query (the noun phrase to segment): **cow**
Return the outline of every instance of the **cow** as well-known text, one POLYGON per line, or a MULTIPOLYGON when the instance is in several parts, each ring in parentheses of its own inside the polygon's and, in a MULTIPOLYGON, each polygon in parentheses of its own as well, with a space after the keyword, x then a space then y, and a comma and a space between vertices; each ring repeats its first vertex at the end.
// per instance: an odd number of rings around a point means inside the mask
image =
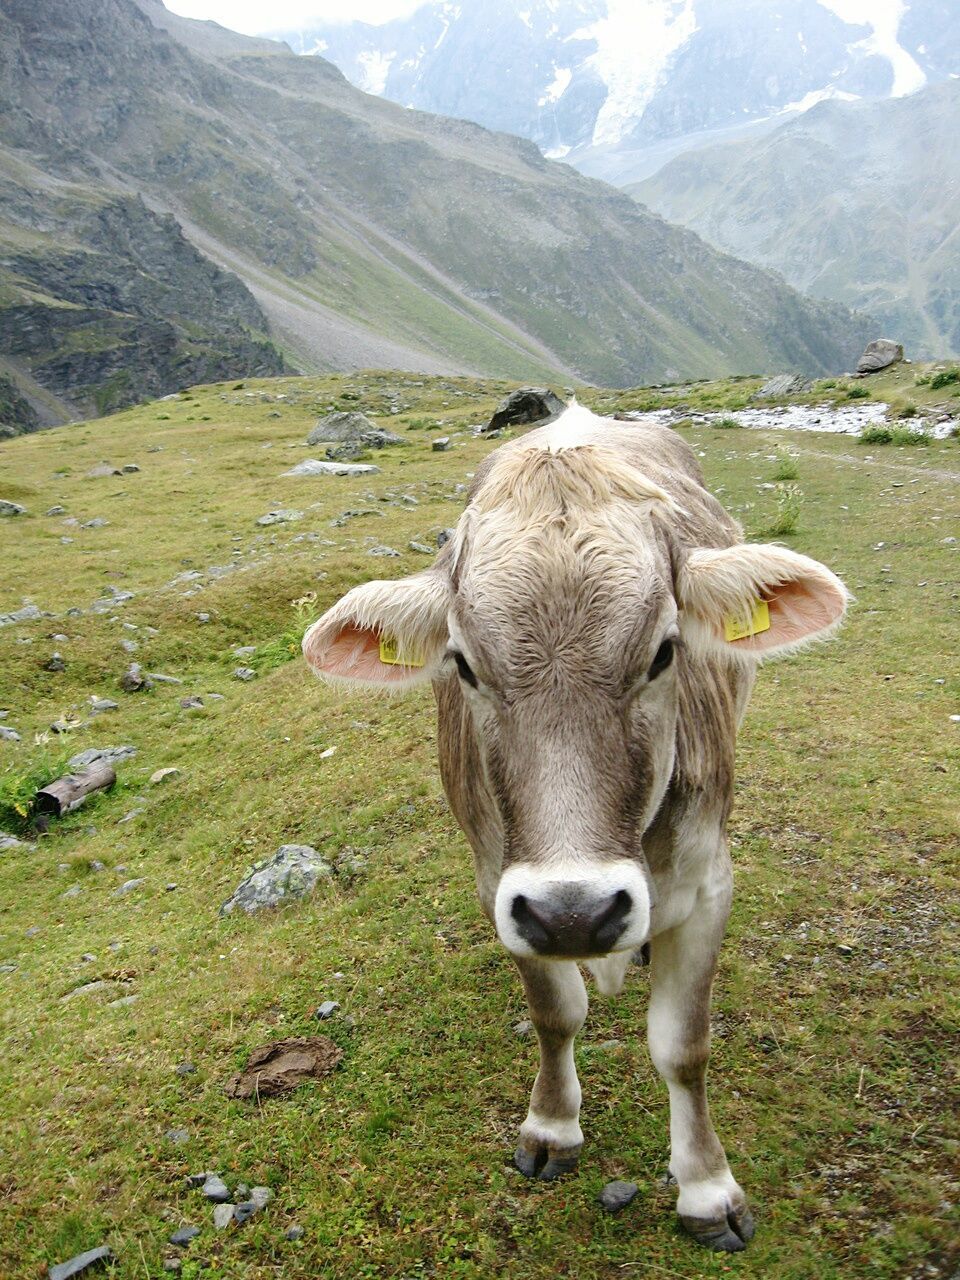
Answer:
POLYGON ((755 1230, 750 1210, 711 1122, 706 1093, 712 983, 733 893, 726 829, 732 801, 736 733, 761 661, 797 650, 836 631, 849 597, 841 580, 822 564, 782 546, 745 543, 740 527, 706 489, 694 451, 671 429, 602 419, 574 402, 557 419, 491 451, 476 473, 456 528, 430 568, 395 581, 371 581, 350 591, 306 631, 302 647, 309 666, 329 680, 400 691, 431 679, 437 701, 440 770, 449 804, 473 851, 480 904, 520 972, 541 1058, 514 1160, 523 1175, 548 1181, 575 1169, 583 1141, 573 1042, 588 1013, 582 963, 605 996, 619 993, 637 952, 649 958, 648 1040, 651 1057, 670 1094, 670 1165, 681 1224, 696 1241, 715 1250, 742 1251, 755 1230))

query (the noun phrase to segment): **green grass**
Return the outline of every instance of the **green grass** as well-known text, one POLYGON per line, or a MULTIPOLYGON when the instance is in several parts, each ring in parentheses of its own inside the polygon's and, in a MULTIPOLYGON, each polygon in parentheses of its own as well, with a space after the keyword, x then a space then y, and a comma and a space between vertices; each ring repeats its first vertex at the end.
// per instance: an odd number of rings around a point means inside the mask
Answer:
MULTIPOLYGON (((28 597, 54 616, 0 630, 0 707, 24 741, 0 746, 1 795, 22 794, 62 763, 48 753, 130 742, 138 756, 117 766, 118 785, 51 827, 32 850, 0 853, 1 1195, 0 1276, 26 1280, 79 1250, 110 1242, 123 1280, 163 1277, 168 1235, 183 1221, 204 1226, 180 1273, 195 1280, 305 1280, 416 1276, 684 1280, 912 1280, 956 1270, 957 1132, 956 779, 960 701, 954 596, 960 455, 956 441, 931 441, 870 460, 844 437, 686 427, 714 492, 752 532, 777 519, 779 490, 765 489, 788 447, 803 480, 803 513, 790 545, 832 565, 857 596, 840 640, 763 671, 741 734, 732 840, 738 891, 716 987, 711 1095, 716 1126, 757 1211, 758 1237, 738 1259, 704 1254, 678 1233, 662 1175, 668 1150, 666 1096, 644 1049, 645 972, 614 1002, 596 998, 577 1049, 587 1142, 578 1175, 549 1186, 528 1184, 509 1165, 535 1070, 535 1047, 511 1030, 525 1010, 518 979, 477 906, 469 856, 439 788, 430 693, 386 700, 330 689, 309 677, 295 651, 302 625, 357 581, 412 572, 427 561, 406 549, 456 521, 467 479, 494 445, 463 430, 488 416, 506 384, 382 374, 221 385, 101 420, 0 443, 0 496, 16 493, 29 515, 0 522, 4 612, 28 597), (335 877, 305 903, 248 920, 216 914, 251 862, 287 842, 311 843, 333 861, 349 849, 368 860, 360 875, 335 877), (335 401, 356 404, 410 441, 376 456, 382 473, 366 479, 283 479, 315 418, 335 401), (345 1049, 339 1071, 285 1100, 246 1104, 226 1099, 222 1085, 258 1043, 323 1029, 345 1049), (209 1168, 276 1192, 267 1212, 237 1233, 218 1235, 183 1174, 209 1168), (131 658, 185 682, 127 695, 116 684, 131 658), (595 1203, 602 1184, 618 1176, 641 1184, 633 1206, 611 1219, 595 1203), (54 720, 75 715, 85 723, 60 742, 34 743, 54 720), (304 511, 300 521, 261 529, 255 519, 277 505, 304 511), (133 475, 85 478, 103 459, 142 467, 133 475), (90 719, 88 697, 115 696, 122 709, 90 719), (124 605, 93 612, 110 587, 136 592, 124 605), (321 1029, 311 1014, 326 997, 343 1006, 321 1029), (110 985, 61 1004, 62 995, 97 978, 110 985), (454 448, 434 455, 429 442, 441 426, 454 448), (368 557, 373 541, 398 548, 398 559, 368 557), (100 515, 110 523, 96 530, 62 523, 100 515), (61 675, 44 670, 55 647, 68 662, 61 675), (259 672, 247 685, 231 677, 241 662, 259 672), (158 786, 148 778, 168 765, 182 772, 158 786), (383 512, 333 525, 347 509, 383 512), (164 1137, 174 1127, 190 1132, 182 1147, 164 1137), (142 877, 141 888, 117 897, 122 881, 142 877)), ((642 401, 642 391, 590 393, 596 401, 642 401)))
POLYGON ((863 428, 858 438, 860 443, 868 445, 887 444, 918 446, 924 446, 930 443, 931 437, 923 431, 905 427, 887 426, 878 424, 863 428))

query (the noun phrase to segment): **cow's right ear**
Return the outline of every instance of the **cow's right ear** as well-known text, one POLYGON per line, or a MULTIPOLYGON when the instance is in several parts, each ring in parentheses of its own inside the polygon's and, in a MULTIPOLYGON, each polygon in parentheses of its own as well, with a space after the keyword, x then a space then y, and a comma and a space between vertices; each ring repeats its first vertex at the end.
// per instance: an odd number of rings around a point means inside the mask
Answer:
POLYGON ((317 674, 331 680, 402 690, 434 677, 446 651, 449 581, 445 572, 434 566, 424 571, 396 581, 373 581, 354 588, 307 630, 302 643, 304 657, 317 674))

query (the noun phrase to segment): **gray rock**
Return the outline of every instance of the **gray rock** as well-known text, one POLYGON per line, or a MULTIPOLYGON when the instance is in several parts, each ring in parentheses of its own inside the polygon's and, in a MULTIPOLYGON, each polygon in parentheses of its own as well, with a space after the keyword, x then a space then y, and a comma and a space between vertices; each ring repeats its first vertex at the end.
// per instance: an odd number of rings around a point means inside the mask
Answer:
POLYGON ((450 441, 449 437, 441 437, 433 440, 432 445, 432 451, 437 452, 441 452, 449 450, 450 446, 450 441))
POLYGON ((432 556, 435 554, 435 548, 416 540, 411 540, 408 544, 409 549, 417 553, 432 556))
POLYGON ((87 474, 87 478, 102 478, 121 475, 122 473, 119 468, 116 468, 109 464, 105 463, 92 468, 87 474))
POLYGON ((301 845, 283 845, 272 859, 255 865, 220 910, 220 915, 227 915, 238 908, 250 914, 267 907, 276 907, 286 900, 303 898, 313 892, 318 881, 333 874, 331 866, 313 847, 301 845))
POLYGON ((225 1182, 218 1174, 209 1173, 200 1189, 205 1198, 214 1203, 219 1204, 228 1202, 230 1194, 225 1182))
POLYGON ((290 522, 298 520, 303 517, 303 512, 290 509, 276 509, 257 519, 256 523, 261 526, 268 526, 280 523, 290 522))
POLYGON ((61 896, 62 899, 68 899, 80 896, 82 890, 80 885, 76 884, 67 889, 61 896))
POLYGON ((362 413, 355 411, 340 411, 329 414, 318 420, 308 435, 306 443, 312 445, 323 443, 354 443, 365 433, 376 431, 374 424, 362 413))
POLYGON ((401 553, 396 549, 386 545, 381 544, 368 549, 367 554, 371 556, 382 557, 399 557, 401 553))
POLYGON ((245 682, 255 679, 257 674, 255 670, 249 667, 241 666, 236 669, 233 673, 234 678, 245 682))
POLYGON ((756 394, 756 398, 771 398, 800 393, 808 389, 809 383, 801 375, 787 374, 782 374, 773 377, 766 381, 756 394))
POLYGON ((129 1006, 135 1003, 139 1000, 139 996, 135 994, 121 997, 109 1002, 107 1007, 113 1008, 129 1006))
POLYGON ((0 852, 31 849, 35 847, 31 844, 27 843, 8 833, 0 831, 0 852))
POLYGON ((518 1037, 523 1038, 529 1037, 533 1029, 533 1023, 528 1019, 523 1019, 513 1025, 514 1032, 518 1037))
POLYGON ((904 359, 904 350, 902 345, 886 338, 870 342, 857 362, 856 371, 861 374, 867 374, 881 370, 904 359))
POLYGON ((165 1132, 165 1139, 175 1145, 181 1145, 189 1141, 190 1135, 188 1130, 183 1128, 174 1128, 165 1132))
POLYGON ((53 516, 65 514, 66 508, 61 505, 55 505, 46 511, 46 516, 53 516))
POLYGON ((122 896, 127 894, 142 886, 145 882, 145 877, 131 879, 126 881, 114 891, 117 896, 122 896))
POLYGON ((181 1248, 186 1246, 195 1238, 200 1234, 200 1228, 193 1225, 185 1225, 173 1233, 169 1238, 169 1243, 181 1248))
POLYGON ((147 678, 157 683, 180 685, 184 683, 182 679, 158 672, 147 672, 147 678))
POLYGON ((233 655, 239 658, 247 657, 256 652, 256 645, 246 645, 244 646, 238 646, 233 649, 233 655))
POLYGON ((179 1076, 184 1077, 196 1073, 196 1067, 190 1061, 183 1061, 177 1065, 176 1072, 179 1076))
POLYGON ((105 518, 99 517, 95 517, 88 521, 82 522, 80 527, 83 528, 95 529, 105 527, 110 523, 105 518))
POLYGON ((163 1260, 163 1271, 169 1273, 179 1273, 182 1268, 181 1261, 175 1257, 168 1257, 163 1260))
POLYGON ((287 1229, 284 1234, 284 1238, 289 1241, 295 1241, 301 1239, 304 1233, 304 1229, 298 1225, 294 1225, 287 1229))
POLYGON ((60 1002, 65 1002, 70 1001, 80 996, 90 995, 109 988, 114 988, 115 984, 111 981, 102 979, 85 983, 71 990, 60 997, 60 1002))
POLYGON ((21 742, 21 735, 11 727, 0 724, 0 741, 21 742))
POLYGON ((45 665, 45 670, 52 673, 61 673, 66 671, 66 664, 61 654, 56 650, 45 665))
POLYGON ((237 1225, 242 1225, 246 1222, 258 1212, 258 1206, 251 1201, 246 1201, 238 1203, 234 1206, 233 1215, 234 1220, 237 1225))
POLYGON ((263 1209, 273 1198, 273 1191, 269 1187, 261 1186, 255 1186, 250 1193, 249 1200, 259 1209, 263 1209))
POLYGON ((638 1192, 638 1187, 636 1183, 617 1180, 606 1184, 599 1194, 599 1202, 608 1213, 618 1213, 633 1201, 638 1192))
POLYGON ((204 1171, 199 1173, 189 1174, 184 1177, 184 1185, 186 1189, 196 1189, 202 1187, 208 1180, 219 1176, 217 1171, 204 1171))
POLYGON ((548 388, 528 388, 513 391, 500 402, 484 431, 494 431, 510 425, 520 425, 542 421, 560 414, 568 406, 548 388))
POLYGON ((112 764, 136 757, 137 749, 129 744, 115 747, 99 748, 89 748, 71 757, 68 762, 68 767, 73 771, 84 768, 95 762, 102 761, 112 764))
POLYGON ((15 502, 4 499, 0 499, 0 517, 12 517, 25 514, 27 509, 23 506, 15 502))
POLYGON ((91 709, 94 715, 118 709, 119 705, 116 701, 91 694, 90 699, 91 709))
POLYGON ((201 709, 204 705, 202 699, 198 696, 190 696, 180 699, 180 706, 185 709, 201 709))
POLYGON ((0 615, 0 627, 38 619, 42 616, 39 608, 32 604, 27 604, 20 609, 0 615))
POLYGON ((340 1004, 332 1000, 327 1000, 320 1004, 315 1013, 316 1018, 320 1020, 327 1020, 332 1017, 335 1012, 340 1009, 340 1004))
POLYGON ((225 1230, 233 1223, 235 1207, 232 1203, 226 1202, 214 1205, 213 1220, 215 1228, 219 1231, 225 1230))
POLYGON ((372 464, 324 461, 315 459, 307 459, 282 474, 286 476, 313 476, 320 475, 343 476, 352 476, 378 474, 380 469, 372 464))
MULTIPOLYGON (((134 692, 148 689, 153 686, 149 678, 144 674, 139 663, 133 662, 121 678, 119 683, 122 690, 126 692, 134 692)), ((134 643, 128 641, 123 644, 134 643)))
POLYGON ((130 463, 123 465, 122 470, 123 474, 130 474, 137 473, 141 470, 138 465, 130 463))
POLYGON ((114 1255, 110 1247, 104 1246, 77 1255, 65 1262, 50 1266, 48 1270, 49 1280, 70 1280, 74 1277, 101 1264, 106 1264, 114 1259, 114 1255))

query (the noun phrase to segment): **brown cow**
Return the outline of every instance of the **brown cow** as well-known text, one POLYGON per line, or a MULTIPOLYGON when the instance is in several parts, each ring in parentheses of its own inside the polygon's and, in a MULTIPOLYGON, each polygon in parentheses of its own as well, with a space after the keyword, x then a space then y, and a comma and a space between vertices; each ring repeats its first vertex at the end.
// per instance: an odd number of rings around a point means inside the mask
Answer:
POLYGON ((671 1171, 679 1186, 678 1213, 693 1238, 714 1249, 741 1250, 754 1231, 751 1216, 710 1120, 705 1089, 711 986, 731 900, 732 872, 725 831, 732 797, 736 732, 761 659, 794 651, 837 628, 849 598, 842 582, 820 563, 779 546, 744 544, 740 528, 705 489, 694 453, 665 427, 622 426, 573 405, 553 423, 499 448, 480 466, 458 528, 431 568, 402 580, 371 582, 351 591, 306 632, 303 651, 312 667, 327 678, 400 689, 431 678, 438 704, 440 766, 447 798, 473 849, 481 906, 517 963, 540 1044, 541 1061, 515 1159, 523 1174, 548 1180, 573 1169, 582 1145, 573 1043, 587 1013, 587 994, 577 961, 584 961, 604 995, 619 992, 634 953, 650 946, 649 1047, 670 1094, 671 1171))

